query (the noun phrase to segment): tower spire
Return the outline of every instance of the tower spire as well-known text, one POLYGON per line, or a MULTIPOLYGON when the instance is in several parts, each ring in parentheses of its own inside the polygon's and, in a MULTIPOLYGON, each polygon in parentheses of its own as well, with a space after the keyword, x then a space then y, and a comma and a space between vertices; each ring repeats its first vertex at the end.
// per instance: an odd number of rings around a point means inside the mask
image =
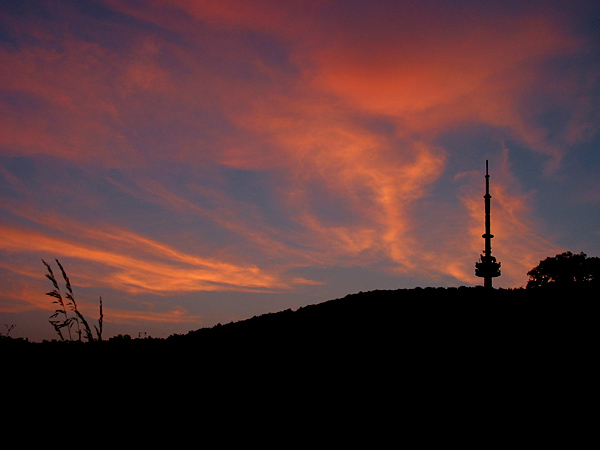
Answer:
POLYGON ((492 278, 500 276, 500 263, 496 262, 496 258, 491 255, 491 239, 494 237, 491 233, 490 215, 491 203, 491 196, 489 192, 489 181, 488 162, 486 159, 486 194, 484 195, 485 203, 485 232, 482 236, 485 240, 485 245, 484 254, 480 256, 480 261, 475 264, 476 268, 475 270, 476 276, 484 278, 484 287, 492 289, 492 278))

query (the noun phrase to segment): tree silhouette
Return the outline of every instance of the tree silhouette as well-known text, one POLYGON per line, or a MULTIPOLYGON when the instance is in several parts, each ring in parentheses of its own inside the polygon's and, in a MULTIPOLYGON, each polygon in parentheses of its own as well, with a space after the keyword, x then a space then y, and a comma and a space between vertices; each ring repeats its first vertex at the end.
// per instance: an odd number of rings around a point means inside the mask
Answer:
POLYGON ((571 287, 594 284, 596 285, 600 283, 600 258, 596 257, 589 257, 584 253, 574 254, 570 252, 565 252, 554 257, 549 257, 542 261, 535 267, 528 272, 529 280, 527 284, 527 288, 535 288, 551 286, 558 287, 571 287))

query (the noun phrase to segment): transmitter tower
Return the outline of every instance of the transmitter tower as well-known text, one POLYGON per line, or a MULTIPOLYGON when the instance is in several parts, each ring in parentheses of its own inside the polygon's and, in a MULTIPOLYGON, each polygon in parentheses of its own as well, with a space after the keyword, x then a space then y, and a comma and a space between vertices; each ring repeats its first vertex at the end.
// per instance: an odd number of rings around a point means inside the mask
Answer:
POLYGON ((491 227, 490 222, 490 210, 491 196, 489 192, 489 183, 488 162, 486 159, 486 193, 484 197, 485 201, 485 232, 482 236, 485 240, 485 245, 484 254, 480 256, 480 260, 475 265, 475 272, 476 276, 484 278, 484 287, 487 288, 492 289, 492 279, 501 275, 500 268, 501 264, 491 255, 491 240, 494 236, 490 232, 491 227))

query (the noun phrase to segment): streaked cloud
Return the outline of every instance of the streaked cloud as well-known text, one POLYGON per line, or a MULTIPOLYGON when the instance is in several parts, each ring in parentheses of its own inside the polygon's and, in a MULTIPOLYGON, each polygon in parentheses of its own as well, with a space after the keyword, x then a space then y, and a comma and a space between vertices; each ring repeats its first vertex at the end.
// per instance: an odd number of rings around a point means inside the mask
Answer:
MULTIPOLYGON (((204 320, 202 301, 191 302, 188 296, 230 292, 285 295, 311 288, 314 296, 329 282, 319 277, 319 271, 348 269, 360 280, 363 269, 398 278, 400 286, 423 280, 431 284, 479 283, 472 270, 483 244, 483 162, 489 158, 493 166, 494 252, 504 266, 499 286, 523 286, 527 269, 572 241, 564 229, 554 229, 544 188, 578 178, 573 167, 587 167, 584 180, 594 179, 593 145, 598 139, 598 36, 586 20, 599 12, 586 2, 574 2, 567 8, 559 2, 472 2, 252 1, 173 1, 135 2, 112 0, 54 5, 40 0, 33 9, 6 5, 0 44, 0 193, 2 200, 0 252, 8 262, 2 266, 13 290, 5 311, 42 307, 24 286, 36 279, 38 257, 66 259, 73 263, 80 285, 91 291, 106 289, 120 300, 112 306, 115 317, 153 321, 204 320)), ((580 186, 575 192, 593 201, 599 196, 580 186)), ((595 216, 583 209, 589 229, 597 228, 595 216)))

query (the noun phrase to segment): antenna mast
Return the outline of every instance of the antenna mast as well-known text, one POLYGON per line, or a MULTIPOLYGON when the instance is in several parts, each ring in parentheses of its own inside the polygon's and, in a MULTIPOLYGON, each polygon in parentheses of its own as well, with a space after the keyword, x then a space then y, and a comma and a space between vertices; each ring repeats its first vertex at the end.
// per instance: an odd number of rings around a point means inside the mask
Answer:
POLYGON ((491 233, 490 215, 491 203, 491 196, 489 192, 489 181, 488 162, 486 159, 486 194, 484 195, 485 203, 485 232, 482 236, 485 240, 485 245, 484 254, 480 256, 480 261, 475 264, 476 267, 475 272, 476 276, 484 278, 484 287, 491 289, 492 287, 492 278, 497 277, 501 275, 500 268, 501 264, 496 262, 496 258, 491 255, 491 239, 494 237, 491 233))

